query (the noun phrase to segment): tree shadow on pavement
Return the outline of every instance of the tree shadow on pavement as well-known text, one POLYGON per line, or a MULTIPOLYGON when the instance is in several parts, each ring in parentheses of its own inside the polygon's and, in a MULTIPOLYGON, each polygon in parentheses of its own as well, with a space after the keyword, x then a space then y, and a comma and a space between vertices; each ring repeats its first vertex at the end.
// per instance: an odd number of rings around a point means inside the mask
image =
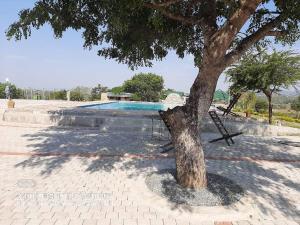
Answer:
MULTIPOLYGON (((159 153, 158 147, 163 143, 159 141, 151 139, 150 133, 126 132, 100 133, 99 129, 77 128, 68 128, 50 127, 32 134, 23 135, 28 142, 28 146, 32 149, 32 154, 36 154, 17 164, 16 167, 31 168, 40 168, 40 174, 44 176, 49 176, 57 170, 63 169, 64 165, 71 161, 74 155, 78 155, 83 167, 87 173, 96 173, 102 171, 110 172, 115 169, 126 171, 129 178, 137 176, 146 176, 148 172, 158 170, 175 167, 174 160, 161 158, 156 159, 139 157, 135 158, 127 158, 125 154, 155 154, 159 153)), ((290 163, 286 162, 282 163, 263 161, 207 160, 207 170, 211 173, 215 173, 230 178, 243 187, 252 200, 252 207, 257 207, 261 213, 268 215, 272 215, 272 209, 278 210, 284 217, 291 218, 299 218, 298 204, 300 186, 299 176, 300 162, 290 163)), ((205 137, 206 156, 220 156, 235 157, 250 156, 272 158, 295 159, 299 159, 299 148, 298 150, 289 146, 283 146, 270 139, 266 140, 261 138, 248 136, 237 138, 235 146, 227 147, 224 143, 207 144, 209 137, 205 137)), ((176 204, 170 201, 171 208, 186 211, 193 211, 194 209, 185 205, 176 204)), ((240 204, 244 204, 242 200, 240 204)))

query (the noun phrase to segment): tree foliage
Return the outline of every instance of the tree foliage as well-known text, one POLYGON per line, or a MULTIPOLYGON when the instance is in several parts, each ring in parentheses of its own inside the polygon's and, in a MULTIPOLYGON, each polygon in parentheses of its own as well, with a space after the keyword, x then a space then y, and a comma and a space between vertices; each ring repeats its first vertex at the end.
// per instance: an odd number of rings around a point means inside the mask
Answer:
POLYGON ((6 98, 5 89, 8 84, 10 92, 10 97, 13 99, 18 99, 23 97, 22 90, 18 88, 13 84, 9 83, 0 83, 0 99, 2 98, 6 98))
POLYGON ((256 91, 264 93, 268 99, 269 103, 269 123, 272 124, 272 97, 273 93, 277 93, 283 88, 287 88, 291 86, 296 85, 300 78, 300 56, 293 54, 289 51, 285 51, 279 52, 274 51, 272 54, 269 54, 265 51, 260 51, 256 54, 250 54, 243 58, 238 65, 236 65, 229 69, 226 73, 229 77, 229 81, 232 82, 231 91, 238 92, 248 90, 256 91))
POLYGON ((268 54, 265 50, 256 54, 250 54, 243 58, 240 63, 236 65, 229 69, 226 73, 229 77, 229 81, 232 82, 231 89, 234 91, 252 90, 271 93, 278 92, 283 88, 287 88, 291 86, 296 85, 300 78, 300 56, 294 54, 289 51, 285 51, 279 52, 274 51, 272 54, 268 54))
POLYGON ((122 94, 120 93, 124 92, 124 87, 122 86, 116 86, 118 87, 113 87, 110 91, 114 94, 122 94))
POLYGON ((104 86, 103 86, 100 84, 99 83, 96 87, 92 88, 91 93, 90 100, 100 100, 101 98, 101 93, 109 91, 108 90, 108 88, 104 86))
POLYGON ((255 110, 259 113, 263 113, 267 112, 268 108, 268 103, 265 99, 261 98, 257 98, 256 102, 255 103, 255 110))
POLYGON ((254 92, 250 91, 249 91, 245 93, 240 97, 240 98, 237 105, 241 107, 241 109, 245 112, 251 112, 254 108, 256 101, 256 94, 254 92))
POLYGON ((67 100, 67 91, 65 90, 60 90, 51 92, 50 93, 49 99, 60 100, 67 100))
POLYGON ((140 73, 135 75, 134 75, 131 79, 124 82, 123 86, 123 90, 126 92, 131 93, 135 95, 136 100, 140 100, 144 101, 155 102, 159 101, 161 93, 163 89, 164 85, 164 81, 162 77, 155 74, 149 73, 140 73))
POLYGON ((294 100, 291 105, 292 109, 296 111, 300 111, 300 94, 297 98, 297 99, 294 100))
POLYGON ((90 100, 91 94, 91 89, 87 87, 83 87, 79 86, 71 90, 70 95, 70 100, 73 101, 86 101, 90 100))
POLYGON ((228 47, 233 51, 227 54, 229 58, 234 56, 237 52, 262 39, 266 36, 274 36, 276 40, 288 45, 294 42, 299 38, 300 2, 293 0, 249 0, 233 1, 221 0, 217 1, 213 0, 194 1, 190 0, 166 0, 162 1, 138 0, 103 0, 99 1, 87 0, 38 0, 32 9, 24 9, 19 14, 19 20, 12 24, 7 31, 8 38, 14 37, 18 40, 31 36, 32 28, 38 29, 46 23, 50 24, 56 37, 60 38, 68 28, 83 32, 84 47, 90 48, 94 46, 101 46, 97 54, 109 58, 113 58, 120 62, 126 63, 133 67, 136 66, 151 65, 151 61, 155 59, 161 59, 166 56, 169 50, 174 50, 180 58, 188 54, 194 55, 196 64, 199 65, 203 56, 205 37, 208 33, 215 33, 213 39, 225 32, 229 25, 228 21, 232 21, 233 30, 229 29, 227 35, 235 34, 228 47), (236 18, 243 13, 247 16, 244 18, 236 18), (249 21, 245 27, 240 31, 245 21, 249 21))

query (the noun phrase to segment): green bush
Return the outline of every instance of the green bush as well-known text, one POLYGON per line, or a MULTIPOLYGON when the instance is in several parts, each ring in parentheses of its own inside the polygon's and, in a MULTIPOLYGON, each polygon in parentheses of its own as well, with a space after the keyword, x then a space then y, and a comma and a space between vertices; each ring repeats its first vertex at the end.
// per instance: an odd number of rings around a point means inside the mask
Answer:
POLYGON ((278 116, 277 119, 285 121, 290 122, 300 123, 300 119, 296 119, 286 116, 278 116))
POLYGON ((264 100, 260 99, 257 99, 255 105, 255 110, 259 113, 265 113, 268 109, 268 102, 264 100))
POLYGON ((86 87, 76 87, 75 89, 71 90, 70 97, 71 101, 87 101, 91 99, 91 89, 86 87))
POLYGON ((59 100, 67 100, 67 91, 65 90, 61 90, 57 91, 54 91, 50 93, 50 99, 59 100))
POLYGON ((112 92, 114 94, 122 94, 120 93, 124 92, 124 87, 122 86, 116 86, 118 87, 114 87, 109 91, 112 92))
POLYGON ((17 88, 14 84, 8 83, 9 84, 4 83, 0 83, 0 98, 6 98, 5 89, 6 85, 9 85, 10 92, 11 98, 14 99, 24 98, 23 94, 21 89, 17 88))
POLYGON ((140 73, 135 75, 130 79, 125 81, 123 85, 124 91, 130 93, 137 95, 142 101, 154 102, 158 102, 160 98, 164 85, 164 81, 162 77, 158 75, 150 73, 140 73))
POLYGON ((291 107, 292 109, 296 111, 300 111, 300 96, 298 96, 298 98, 293 101, 291 107))

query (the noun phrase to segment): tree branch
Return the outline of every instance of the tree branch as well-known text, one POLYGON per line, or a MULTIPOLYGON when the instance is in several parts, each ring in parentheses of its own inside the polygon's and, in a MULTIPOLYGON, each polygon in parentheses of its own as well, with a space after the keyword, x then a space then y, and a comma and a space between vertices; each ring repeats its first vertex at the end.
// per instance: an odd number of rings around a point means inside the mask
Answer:
POLYGON ((173 4, 175 4, 184 0, 167 0, 169 1, 164 1, 160 3, 152 3, 152 4, 157 6, 160 7, 167 7, 173 4))
POLYGON ((241 29, 250 17, 256 10, 259 5, 262 1, 263 0, 243 0, 241 4, 240 8, 236 10, 233 14, 224 25, 224 26, 215 33, 212 37, 217 43, 223 46, 223 49, 228 49, 234 39, 236 35, 241 29))
POLYGON ((204 3, 203 4, 205 9, 204 15, 203 13, 204 22, 207 28, 208 32, 212 32, 209 36, 216 32, 216 31, 218 28, 216 21, 217 21, 216 3, 216 0, 206 0, 202 2, 204 3))
POLYGON ((272 30, 270 31, 265 35, 267 36, 271 36, 280 37, 285 35, 289 32, 285 31, 272 30))
POLYGON ((282 14, 260 28, 254 33, 243 39, 239 45, 233 50, 225 56, 225 62, 227 66, 231 65, 234 61, 238 60, 241 56, 243 54, 255 43, 263 38, 272 32, 273 29, 280 23, 282 19, 282 14))
POLYGON ((165 16, 170 19, 181 22, 186 25, 194 25, 198 24, 200 25, 203 21, 203 19, 196 18, 192 17, 189 17, 183 16, 179 14, 175 14, 169 11, 163 7, 156 4, 148 3, 144 3, 144 5, 146 8, 158 10, 160 12, 165 16))

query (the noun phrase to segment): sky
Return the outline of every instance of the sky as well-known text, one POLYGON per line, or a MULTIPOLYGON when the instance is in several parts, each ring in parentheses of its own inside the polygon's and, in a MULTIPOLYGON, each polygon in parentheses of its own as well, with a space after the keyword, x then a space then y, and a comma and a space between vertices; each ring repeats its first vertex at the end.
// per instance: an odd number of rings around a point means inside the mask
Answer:
MULTIPOLYGON (((61 39, 55 39, 52 31, 50 27, 46 26, 37 31, 33 30, 32 36, 26 40, 22 40, 17 42, 13 40, 8 41, 5 35, 8 26, 18 18, 18 13, 21 9, 33 7, 35 0, 0 0, 0 82, 4 82, 6 78, 19 87, 25 88, 48 89, 70 89, 79 86, 86 86, 91 87, 95 86, 99 83, 105 86, 111 87, 118 86, 131 77, 136 73, 143 72, 151 72, 163 76, 165 83, 165 87, 175 89, 181 91, 188 92, 198 72, 194 65, 192 56, 188 56, 183 59, 179 59, 173 52, 169 53, 167 57, 161 61, 156 61, 151 68, 143 67, 133 71, 126 65, 117 63, 117 62, 97 56, 97 48, 89 50, 83 48, 83 41, 79 32, 68 30, 61 39)), ((227 90, 229 84, 225 82, 225 76, 222 75, 219 80, 217 89, 227 90)), ((292 49, 300 53, 300 41, 292 49)))

